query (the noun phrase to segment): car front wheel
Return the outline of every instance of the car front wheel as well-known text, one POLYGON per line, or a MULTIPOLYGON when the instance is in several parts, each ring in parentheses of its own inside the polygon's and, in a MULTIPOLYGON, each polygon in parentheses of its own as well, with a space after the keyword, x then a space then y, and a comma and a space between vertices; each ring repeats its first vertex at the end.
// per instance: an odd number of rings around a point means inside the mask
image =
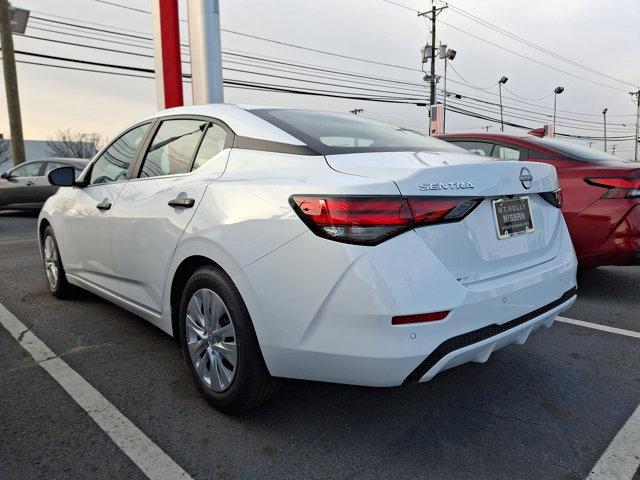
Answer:
POLYGON ((208 266, 196 271, 185 284, 180 307, 180 337, 183 353, 198 389, 208 402, 219 410, 230 413, 239 413, 250 409, 266 401, 275 394, 280 384, 279 380, 271 377, 264 362, 248 311, 236 287, 228 276, 215 268, 208 266))
POLYGON ((70 294, 72 286, 67 281, 60 255, 55 235, 51 226, 47 226, 43 234, 42 240, 43 250, 43 257, 47 282, 50 292, 55 296, 59 298, 67 298, 70 294))

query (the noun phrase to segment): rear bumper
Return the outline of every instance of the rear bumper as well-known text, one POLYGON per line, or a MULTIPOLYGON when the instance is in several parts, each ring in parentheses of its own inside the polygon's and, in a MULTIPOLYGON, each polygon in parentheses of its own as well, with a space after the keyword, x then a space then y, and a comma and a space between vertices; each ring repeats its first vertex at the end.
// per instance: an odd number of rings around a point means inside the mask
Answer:
POLYGON ((423 382, 429 380, 441 371, 469 362, 485 363, 492 352, 510 344, 524 344, 531 332, 543 326, 549 329, 558 314, 567 309, 575 302, 577 290, 573 288, 565 293, 558 299, 536 310, 501 325, 491 325, 451 338, 440 345, 406 378, 405 383, 415 381, 423 382))
POLYGON ((425 381, 444 369, 469 361, 484 361, 493 350, 509 344, 524 342, 532 330, 540 326, 550 326, 557 314, 571 305, 574 294, 562 296, 576 287, 576 258, 566 228, 563 223, 558 256, 539 265, 484 281, 463 285, 442 264, 415 232, 408 232, 373 248, 355 247, 321 239, 308 232, 233 276, 251 315, 267 367, 273 376, 372 386, 396 386, 408 381, 425 381), (392 316, 431 312, 450 310, 450 314, 443 320, 426 323, 391 325, 392 316), (287 272, 275 279, 272 273, 280 271, 287 264, 287 272), (466 339, 450 347, 450 339, 466 339))

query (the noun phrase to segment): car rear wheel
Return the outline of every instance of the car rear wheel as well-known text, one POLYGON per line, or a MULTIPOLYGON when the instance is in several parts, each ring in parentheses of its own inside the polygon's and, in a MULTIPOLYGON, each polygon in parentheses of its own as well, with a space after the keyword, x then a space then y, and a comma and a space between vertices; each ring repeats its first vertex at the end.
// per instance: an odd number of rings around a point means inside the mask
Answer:
POLYGON ((275 394, 280 384, 279 380, 270 376, 263 359, 248 311, 236 287, 228 276, 213 267, 207 266, 196 271, 185 284, 180 307, 180 339, 184 357, 200 392, 210 404, 219 410, 230 413, 239 413, 250 409, 266 401, 275 394))
POLYGON ((67 298, 71 292, 71 285, 67 282, 55 236, 51 226, 47 226, 44 232, 42 240, 43 248, 43 257, 47 282, 50 292, 55 296, 59 298, 67 298))

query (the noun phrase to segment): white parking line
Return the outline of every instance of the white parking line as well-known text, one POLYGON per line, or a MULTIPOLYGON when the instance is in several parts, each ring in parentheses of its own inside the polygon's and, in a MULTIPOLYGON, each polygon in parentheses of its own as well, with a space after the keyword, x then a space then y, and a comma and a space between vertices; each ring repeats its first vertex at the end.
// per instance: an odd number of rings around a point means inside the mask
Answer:
POLYGON ((52 351, 21 322, 0 303, 0 322, 18 342, 50 376, 64 388, 71 397, 142 471, 149 479, 180 479, 187 480, 192 478, 102 395, 65 362, 52 351))
MULTIPOLYGON (((589 474, 586 480, 608 480, 612 479, 625 480, 631 480, 640 466, 640 405, 634 412, 612 441, 589 474)), ((612 333, 636 338, 640 338, 639 332, 602 325, 558 316, 556 320, 561 322, 612 333)))
POLYGON ((567 323, 584 327, 608 332, 637 338, 640 338, 640 332, 633 331, 619 328, 611 327, 604 325, 588 322, 559 316, 555 318, 557 321, 567 323))
POLYGON ((589 474, 586 480, 608 480, 612 479, 631 480, 640 466, 640 407, 639 405, 622 428, 615 437, 589 474))

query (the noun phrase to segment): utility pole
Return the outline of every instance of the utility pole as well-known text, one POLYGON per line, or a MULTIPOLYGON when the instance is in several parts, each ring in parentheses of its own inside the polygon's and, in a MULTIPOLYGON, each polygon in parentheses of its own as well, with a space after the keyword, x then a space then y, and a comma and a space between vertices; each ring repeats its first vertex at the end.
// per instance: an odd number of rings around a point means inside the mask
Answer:
POLYGON ((488 133, 490 128, 492 128, 492 126, 490 125, 486 125, 488 126, 483 126, 480 128, 486 130, 487 134, 488 133))
POLYGON ((25 153, 21 117, 14 49, 12 34, 10 8, 8 0, 0 0, 0 45, 2 52, 2 61, 8 113, 11 139, 12 155, 14 165, 22 164, 25 160, 25 153))
POLYGON ((606 154, 607 150, 607 125, 606 121, 607 107, 602 110, 603 117, 604 135, 604 151, 606 154))
POLYGON ((351 113, 355 115, 356 115, 360 114, 364 112, 364 109, 360 108, 355 108, 352 110, 350 110, 350 114, 351 113))
POLYGON ((439 13, 449 7, 445 6, 437 8, 434 5, 430 11, 423 12, 419 12, 417 16, 427 17, 431 22, 431 53, 430 80, 430 107, 436 104, 436 77, 435 72, 436 50, 435 46, 436 40, 436 18, 439 13))
POLYGON ((633 98, 635 96, 637 110, 636 115, 635 140, 634 143, 634 161, 638 163, 638 153, 639 133, 640 111, 640 89, 635 92, 629 92, 633 98))

